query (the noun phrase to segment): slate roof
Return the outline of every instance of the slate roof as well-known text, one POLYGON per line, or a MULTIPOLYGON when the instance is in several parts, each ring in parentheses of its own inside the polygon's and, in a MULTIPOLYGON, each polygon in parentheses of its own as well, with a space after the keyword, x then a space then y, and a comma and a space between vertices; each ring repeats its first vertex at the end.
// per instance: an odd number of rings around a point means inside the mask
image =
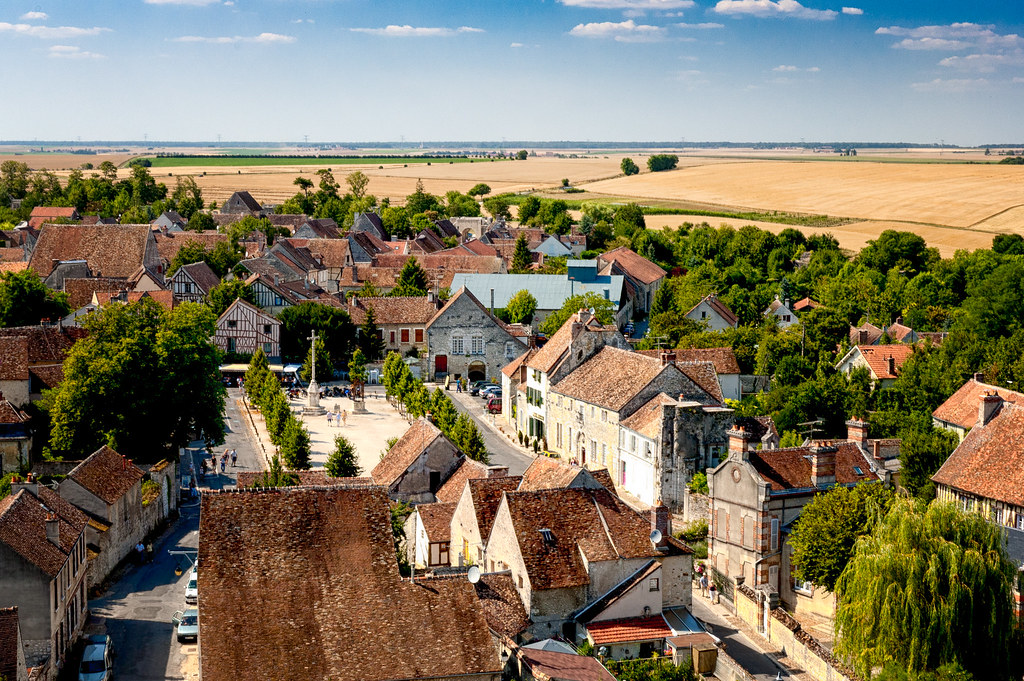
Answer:
MULTIPOLYGON (((324 469, 306 470, 288 471, 298 478, 298 486, 307 487, 325 487, 329 486, 348 487, 364 487, 377 485, 372 478, 368 477, 333 477, 328 475, 324 469)), ((236 475, 236 488, 249 488, 253 486, 258 478, 263 475, 264 471, 239 471, 236 475)))
POLYGON ((868 322, 858 327, 851 326, 849 333, 850 343, 854 345, 873 345, 879 341, 884 332, 882 329, 868 322))
POLYGON ((646 617, 638 617, 604 621, 587 624, 587 631, 595 646, 617 643, 633 642, 663 639, 671 636, 673 632, 661 615, 654 615, 646 617))
POLYGON ((915 346, 909 345, 865 345, 856 347, 860 352, 872 373, 879 379, 896 379, 903 364, 913 352, 915 346), (889 373, 888 357, 894 358, 896 373, 889 373))
POLYGON ((662 425, 663 406, 678 404, 677 400, 664 393, 659 393, 632 414, 621 421, 621 426, 639 433, 644 436, 653 439, 660 438, 662 425))
POLYGON ((623 246, 599 255, 599 260, 605 263, 614 263, 628 276, 645 284, 651 284, 665 277, 668 273, 659 266, 636 253, 627 247, 623 246))
POLYGON ((500 477, 469 479, 468 483, 480 534, 485 541, 489 536, 503 493, 507 491, 515 491, 523 479, 522 476, 504 476, 500 477))
POLYGON ((53 261, 85 260, 90 270, 98 276, 129 278, 145 260, 146 251, 152 232, 149 225, 104 225, 44 224, 33 251, 29 266, 44 279, 53 271, 53 261))
POLYGON ((636 395, 664 372, 680 372, 674 365, 664 365, 658 360, 610 346, 606 346, 552 387, 555 392, 562 395, 617 412, 621 411, 636 395))
MULTIPOLYGON (((761 477, 772 484, 772 492, 812 488, 811 477, 810 447, 797 447, 795 448, 750 451, 749 456, 750 462, 761 477)), ((835 476, 837 484, 852 484, 861 482, 878 480, 878 476, 872 472, 860 449, 853 442, 838 442, 835 457, 835 476), (856 475, 855 467, 862 469, 863 475, 856 475)))
POLYGON ((650 540, 650 521, 629 507, 616 496, 604 489, 569 488, 552 490, 507 492, 505 498, 531 586, 533 590, 579 586, 589 584, 588 563, 691 553, 683 544, 669 538, 669 552, 659 552, 650 540), (547 543, 540 529, 548 529, 554 541, 547 543))
POLYGON ((86 515, 61 498, 53 491, 40 485, 38 498, 24 488, 0 500, 0 541, 52 578, 56 576, 69 557, 77 540, 85 528, 87 521, 86 515), (48 540, 46 532, 46 519, 51 511, 59 518, 59 546, 48 540))
POLYGON ((420 521, 424 527, 429 542, 440 542, 449 541, 451 520, 457 504, 453 502, 437 503, 421 504, 416 507, 416 511, 419 515, 420 521))
POLYGON ((494 289, 494 304, 496 308, 505 308, 512 297, 519 291, 525 289, 530 291, 537 301, 537 310, 559 310, 567 298, 590 292, 606 296, 612 303, 614 308, 618 310, 624 291, 624 277, 620 275, 605 276, 595 275, 595 281, 571 281, 566 274, 477 274, 457 273, 453 280, 452 288, 467 287, 478 297, 489 301, 490 289, 494 289))
POLYGON ((718 298, 716 294, 710 294, 703 299, 691 308, 684 316, 687 316, 703 303, 707 303, 710 307, 730 325, 734 327, 738 324, 738 319, 731 309, 727 306, 718 298))
POLYGON ((202 261, 190 264, 183 265, 180 269, 185 271, 199 287, 204 294, 208 294, 210 290, 221 283, 220 278, 213 271, 206 262, 202 261))
POLYGON ((71 310, 77 310, 92 302, 94 293, 101 291, 107 291, 116 292, 124 289, 126 284, 125 280, 105 277, 98 278, 64 278, 63 283, 64 292, 68 295, 68 302, 71 310))
POLYGON ((449 219, 444 218, 433 222, 441 231, 445 237, 460 237, 461 233, 449 219))
POLYGON ((986 392, 996 392, 1004 401, 1024 405, 1024 394, 1001 387, 987 384, 971 378, 931 414, 935 418, 968 429, 974 427, 977 422, 981 397, 986 392))
POLYGON ((554 651, 521 648, 519 654, 524 663, 531 671, 534 678, 543 678, 561 681, 615 681, 615 677, 605 668, 597 658, 573 653, 566 653, 554 651))
POLYGON ((392 485, 436 439, 445 437, 440 430, 425 418, 421 418, 412 424, 374 468, 371 474, 373 478, 377 483, 386 487, 392 485))
POLYGON ((975 426, 931 479, 938 484, 945 485, 978 497, 995 500, 1024 508, 1024 404, 1004 403, 994 417, 984 426, 975 426))
MULTIPOLYGON (((15 681, 19 678, 19 652, 20 634, 18 608, 16 607, 0 608, 0 678, 15 681)), ((24 673, 26 669, 22 668, 20 672, 24 673)))
POLYGON ((376 324, 407 325, 426 325, 438 311, 436 305, 428 300, 426 296, 403 297, 357 298, 355 304, 348 304, 346 308, 354 324, 361 325, 365 322, 367 311, 372 307, 376 324))
POLYGON ((298 227, 307 226, 318 237, 326 239, 339 239, 340 233, 337 224, 333 219, 327 218, 322 219, 311 219, 306 221, 298 227))
POLYGON ((481 463, 463 456, 455 471, 434 495, 438 502, 457 502, 463 493, 466 481, 475 478, 486 478, 488 474, 488 467, 481 463))
POLYGON ((229 199, 229 201, 236 198, 250 211, 257 213, 261 211, 262 207, 258 201, 256 201, 248 191, 242 190, 234 193, 229 199))
POLYGON ((206 251, 210 251, 220 242, 230 243, 228 235, 212 230, 201 232, 187 231, 183 232, 161 233, 155 233, 155 237, 158 254, 164 263, 169 265, 182 247, 190 243, 201 244, 206 251))
POLYGON ((389 503, 385 489, 373 487, 360 489, 287 488, 273 491, 206 494, 201 501, 199 590, 203 595, 201 664, 205 681, 265 678, 280 681, 384 681, 500 673, 501 666, 474 586, 464 579, 436 579, 427 583, 403 581, 399 576, 392 535, 389 503), (381 646, 394 648, 395 654, 376 654, 381 646), (238 645, 247 640, 257 645, 238 645))
POLYGON ((108 446, 104 445, 72 470, 67 477, 73 480, 107 504, 111 506, 132 489, 144 476, 144 472, 133 463, 128 461, 108 446))

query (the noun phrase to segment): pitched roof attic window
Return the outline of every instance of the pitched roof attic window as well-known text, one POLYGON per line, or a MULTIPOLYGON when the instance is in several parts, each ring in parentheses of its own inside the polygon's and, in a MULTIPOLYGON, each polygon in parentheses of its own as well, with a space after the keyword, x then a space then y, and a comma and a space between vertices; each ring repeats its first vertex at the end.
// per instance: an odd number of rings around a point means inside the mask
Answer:
POLYGON ((863 470, 859 467, 854 467, 853 469, 856 475, 860 476, 864 475, 863 470))
POLYGON ((543 528, 539 530, 539 531, 542 536, 544 543, 549 546, 554 546, 556 542, 553 532, 547 528, 543 528))

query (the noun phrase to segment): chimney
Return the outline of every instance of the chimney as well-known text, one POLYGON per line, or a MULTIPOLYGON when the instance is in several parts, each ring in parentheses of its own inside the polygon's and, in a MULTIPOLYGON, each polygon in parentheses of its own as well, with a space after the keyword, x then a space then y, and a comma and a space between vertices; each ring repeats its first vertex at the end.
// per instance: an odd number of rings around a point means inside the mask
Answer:
POLYGON ((427 291, 427 301, 428 303, 436 306, 437 302, 437 294, 433 291, 427 291))
POLYGON ((847 439, 857 444, 862 448, 867 448, 869 427, 866 422, 858 419, 852 419, 846 422, 847 429, 847 439))
POLYGON ((784 301, 784 304, 787 309, 791 309, 790 304, 791 306, 791 300, 788 296, 784 301))
POLYGON ((862 345, 867 344, 868 338, 868 331, 864 329, 858 330, 858 337, 859 341, 858 344, 862 345))
POLYGON ((487 478, 503 478, 508 476, 508 466, 502 465, 493 465, 487 467, 487 478))
POLYGON ((977 372, 973 374, 973 380, 980 383, 984 382, 984 373, 978 372, 977 372))
POLYGON ((651 527, 651 531, 658 530, 662 536, 661 540, 655 545, 660 549, 667 548, 667 540, 671 533, 671 514, 669 510, 663 503, 660 497, 659 497, 649 511, 651 527))
POLYGON ((60 538, 60 521, 57 515, 51 512, 47 514, 45 524, 46 522, 46 536, 48 540, 58 547, 61 547, 60 538))
POLYGON ((359 307, 359 300, 358 296, 354 293, 350 293, 348 296, 349 305, 354 308, 359 307))
POLYGON ((24 481, 18 476, 13 477, 11 481, 11 494, 15 494, 22 488, 34 496, 38 497, 38 484, 32 473, 29 473, 24 481))
POLYGON ((875 440, 872 444, 872 455, 875 460, 880 462, 884 460, 884 458, 881 453, 881 443, 879 440, 875 440))
POLYGON ((729 457, 747 461, 749 452, 749 444, 753 438, 753 434, 745 430, 743 426, 737 426, 733 429, 727 431, 729 457))
POLYGON ((816 487, 833 485, 836 481, 835 466, 837 447, 829 445, 810 446, 811 476, 811 484, 816 487))
POLYGON ((585 308, 581 308, 578 313, 579 322, 585 325, 590 320, 591 316, 589 309, 585 308))
POLYGON ((51 259, 51 267, 52 269, 56 269, 59 265, 61 261, 58 259, 51 259))
POLYGON ((671 351, 664 351, 660 353, 660 357, 662 366, 665 366, 670 364, 674 364, 676 360, 676 353, 671 351))
POLYGON ((890 376, 896 376, 896 367, 895 358, 891 355, 885 358, 887 363, 887 370, 890 376))
POLYGON ((994 391, 986 391, 981 397, 979 407, 977 426, 985 426, 997 415, 1002 405, 1003 399, 994 391))
POLYGON ((897 325, 902 325, 902 318, 903 317, 899 316, 895 319, 895 322, 893 322, 897 325))

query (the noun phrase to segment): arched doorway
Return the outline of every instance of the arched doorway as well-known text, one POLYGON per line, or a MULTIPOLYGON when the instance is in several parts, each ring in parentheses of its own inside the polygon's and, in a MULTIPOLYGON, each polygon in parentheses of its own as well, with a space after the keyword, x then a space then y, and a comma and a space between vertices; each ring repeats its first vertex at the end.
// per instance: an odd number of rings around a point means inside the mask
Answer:
POLYGON ((486 365, 480 361, 474 361, 469 366, 467 372, 469 381, 471 382, 486 379, 486 365))

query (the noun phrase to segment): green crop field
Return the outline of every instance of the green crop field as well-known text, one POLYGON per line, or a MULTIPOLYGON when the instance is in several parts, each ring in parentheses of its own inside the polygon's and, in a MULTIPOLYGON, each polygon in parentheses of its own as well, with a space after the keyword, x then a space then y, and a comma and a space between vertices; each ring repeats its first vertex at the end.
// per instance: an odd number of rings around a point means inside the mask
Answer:
POLYGON ((481 161, 485 159, 472 159, 464 157, 400 156, 363 157, 355 156, 327 157, 297 156, 159 156, 140 158, 150 161, 153 168, 176 167, 234 167, 257 166, 285 166, 308 165, 323 167, 335 165, 371 164, 375 165, 400 164, 425 164, 466 163, 472 161, 481 161))

